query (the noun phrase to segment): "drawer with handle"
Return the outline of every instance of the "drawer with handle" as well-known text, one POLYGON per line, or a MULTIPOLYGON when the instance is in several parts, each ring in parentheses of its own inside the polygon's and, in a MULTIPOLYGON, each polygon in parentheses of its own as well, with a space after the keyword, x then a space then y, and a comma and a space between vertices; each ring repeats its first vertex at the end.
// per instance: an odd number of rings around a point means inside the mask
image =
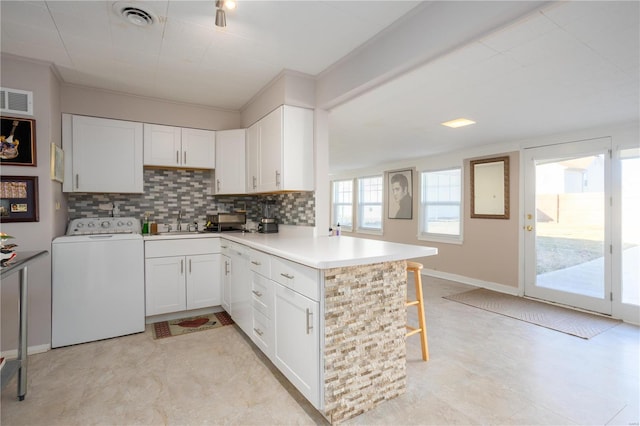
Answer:
POLYGON ((312 268, 293 262, 275 256, 271 256, 271 279, 315 301, 319 301, 319 270, 312 268))
POLYGON ((268 318, 273 318, 273 310, 274 284, 270 279, 258 274, 253 274, 252 281, 252 305, 255 311, 258 311, 268 318))
POLYGON ((249 265, 251 270, 266 277, 270 277, 270 260, 271 256, 266 253, 251 249, 249 252, 249 265))

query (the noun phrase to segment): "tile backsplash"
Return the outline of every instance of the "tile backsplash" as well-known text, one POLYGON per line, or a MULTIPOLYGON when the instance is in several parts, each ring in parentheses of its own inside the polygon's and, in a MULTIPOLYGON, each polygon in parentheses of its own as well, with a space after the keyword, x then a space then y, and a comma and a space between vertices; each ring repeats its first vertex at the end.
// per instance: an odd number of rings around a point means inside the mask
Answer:
POLYGON ((313 192, 303 192, 262 195, 216 196, 210 195, 211 172, 204 170, 158 169, 144 169, 144 194, 116 194, 68 193, 68 218, 109 216, 113 204, 117 205, 120 216, 130 216, 142 219, 145 212, 152 212, 151 219, 159 223, 176 223, 178 216, 178 210, 182 211, 182 223, 192 223, 196 221, 201 225, 205 224, 207 214, 232 211, 236 209, 246 209, 248 220, 257 222, 261 216, 261 202, 267 199, 275 201, 275 216, 280 224, 290 225, 315 226, 315 197, 313 192))

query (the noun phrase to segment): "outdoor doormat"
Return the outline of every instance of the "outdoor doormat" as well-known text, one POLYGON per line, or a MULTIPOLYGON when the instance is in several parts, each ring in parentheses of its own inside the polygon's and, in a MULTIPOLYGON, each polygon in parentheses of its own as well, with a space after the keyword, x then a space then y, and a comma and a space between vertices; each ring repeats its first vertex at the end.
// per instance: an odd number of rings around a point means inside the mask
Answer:
POLYGON ((198 316, 158 322, 153 324, 153 333, 154 339, 158 339, 211 329, 232 324, 234 323, 228 313, 222 312, 207 314, 198 316))
POLYGON ((593 337, 621 323, 622 321, 533 300, 480 288, 465 292, 443 297, 446 299, 461 303, 495 313, 586 339, 593 337))

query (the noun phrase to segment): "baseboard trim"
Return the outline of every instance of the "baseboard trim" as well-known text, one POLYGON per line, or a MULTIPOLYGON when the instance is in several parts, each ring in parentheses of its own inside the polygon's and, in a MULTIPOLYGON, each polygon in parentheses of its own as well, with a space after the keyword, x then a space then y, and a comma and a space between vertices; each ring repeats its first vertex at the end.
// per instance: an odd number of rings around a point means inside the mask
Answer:
POLYGON ((513 287, 498 283, 480 280, 460 275, 429 269, 423 269, 422 274, 424 275, 447 280, 454 281, 473 286, 487 289, 516 296, 522 296, 522 295, 517 287, 513 287))
MULTIPOLYGON (((46 352, 52 349, 50 344, 45 344, 43 345, 29 346, 27 349, 27 355, 32 355, 46 352)), ((13 350, 8 350, 0 352, 0 356, 9 359, 16 359, 18 355, 18 349, 11 349, 13 350)))

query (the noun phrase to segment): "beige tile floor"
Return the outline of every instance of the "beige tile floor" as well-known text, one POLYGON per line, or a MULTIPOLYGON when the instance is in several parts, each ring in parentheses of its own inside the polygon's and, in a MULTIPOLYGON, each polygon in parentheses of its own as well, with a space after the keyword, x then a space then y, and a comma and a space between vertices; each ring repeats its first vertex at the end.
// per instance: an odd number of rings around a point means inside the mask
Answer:
MULTIPOLYGON (((638 425, 640 418, 640 328, 624 323, 589 340, 585 340, 443 299, 442 296, 468 290, 466 285, 425 277, 424 284, 431 360, 427 363, 421 362, 419 339, 413 336, 408 342, 408 389, 406 394, 345 423, 366 425, 453 424, 543 425, 598 424, 638 425)), ((286 381, 234 325, 217 329, 154 341, 149 329, 144 333, 54 350, 29 357, 29 386, 25 401, 17 402, 15 383, 9 383, 2 392, 0 421, 2 426, 19 425, 182 425, 215 424, 243 425, 324 424, 324 420, 286 381)))

